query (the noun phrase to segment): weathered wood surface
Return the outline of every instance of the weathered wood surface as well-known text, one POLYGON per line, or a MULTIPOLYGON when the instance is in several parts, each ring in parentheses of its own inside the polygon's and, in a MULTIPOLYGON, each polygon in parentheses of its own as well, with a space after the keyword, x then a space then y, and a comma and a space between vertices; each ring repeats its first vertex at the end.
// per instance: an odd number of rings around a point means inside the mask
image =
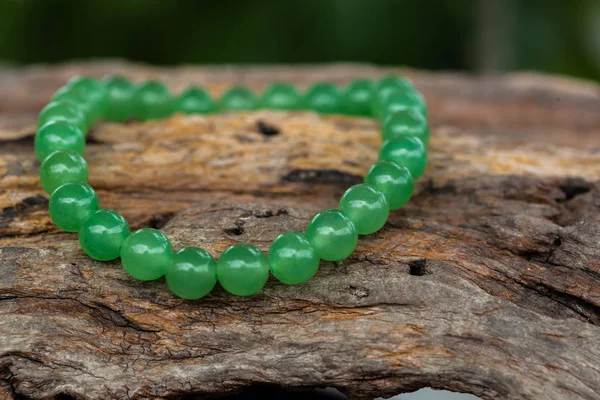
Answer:
MULTIPOLYGON (((155 68, 117 63, 0 69, 0 398, 51 399, 58 395, 80 399, 200 397, 233 392, 250 385, 274 385, 295 389, 334 386, 355 399, 387 396, 427 386, 474 393, 486 399, 600 399, 600 95, 600 88, 594 84, 531 74, 479 77, 406 71, 429 101, 432 128, 431 165, 409 206, 393 214, 381 233, 361 239, 357 251, 345 262, 323 264, 316 277, 307 284, 289 288, 271 279, 261 294, 247 298, 232 297, 220 289, 201 301, 183 301, 170 294, 162 281, 144 284, 130 279, 117 263, 93 262, 80 251, 76 235, 58 232, 47 215, 47 197, 39 187, 32 142, 36 114, 52 92, 75 73, 122 73, 134 78, 153 77, 163 79, 176 91, 191 83, 206 85, 215 95, 234 83, 245 83, 258 90, 271 80, 286 79, 304 86, 323 79, 344 83, 357 76, 378 77, 392 70, 348 65, 307 68, 155 68)), ((87 150, 92 185, 98 189, 102 206, 122 211, 133 227, 161 226, 176 246, 199 245, 216 255, 232 243, 251 242, 265 250, 278 233, 291 229, 303 230, 312 213, 335 205, 346 187, 358 181, 375 158, 379 143, 377 123, 366 119, 319 116, 310 112, 287 113, 262 111, 205 117, 174 117, 163 122, 100 125, 92 132, 87 150), (280 130, 270 138, 260 132, 259 121, 280 130)))

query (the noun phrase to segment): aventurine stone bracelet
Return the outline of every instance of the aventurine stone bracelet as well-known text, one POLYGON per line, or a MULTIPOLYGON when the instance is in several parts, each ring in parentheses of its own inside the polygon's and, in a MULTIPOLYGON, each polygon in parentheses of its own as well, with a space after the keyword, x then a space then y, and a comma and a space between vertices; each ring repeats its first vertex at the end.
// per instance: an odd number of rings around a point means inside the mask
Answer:
POLYGON ((188 299, 197 299, 209 293, 217 282, 230 293, 241 296, 255 294, 265 285, 270 271, 280 281, 287 284, 297 284, 308 280, 316 273, 321 259, 331 261, 341 260, 353 253, 359 235, 373 234, 384 225, 390 211, 402 207, 413 194, 413 181, 424 173, 427 163, 426 147, 429 137, 426 103, 408 80, 393 76, 374 82, 363 79, 355 80, 342 90, 330 83, 317 83, 302 94, 289 83, 273 83, 259 98, 246 87, 235 87, 226 92, 217 103, 204 89, 192 87, 174 98, 166 86, 156 81, 146 81, 137 85, 122 77, 112 76, 99 81, 89 77, 76 77, 55 93, 50 102, 40 113, 34 151, 41 162, 40 180, 44 190, 50 195, 49 208, 50 216, 59 228, 69 232, 78 232, 82 250, 94 259, 104 261, 120 258, 126 271, 137 280, 152 280, 165 276, 169 288, 178 296, 188 299), (136 118, 143 121, 168 117, 171 113, 203 114, 221 111, 253 110, 260 108, 290 110, 311 110, 325 114, 343 114, 375 117, 382 121, 381 133, 383 142, 378 161, 367 172, 364 183, 350 187, 342 197, 338 209, 322 211, 312 218, 304 232, 286 232, 276 238, 269 248, 268 258, 257 248, 248 244, 235 244, 223 252, 216 262, 206 250, 189 246, 174 253, 169 239, 159 230, 144 228, 130 234, 129 224, 115 211, 99 208, 99 201, 94 191, 88 184, 88 166, 82 157, 87 129, 98 120, 123 121, 136 118))

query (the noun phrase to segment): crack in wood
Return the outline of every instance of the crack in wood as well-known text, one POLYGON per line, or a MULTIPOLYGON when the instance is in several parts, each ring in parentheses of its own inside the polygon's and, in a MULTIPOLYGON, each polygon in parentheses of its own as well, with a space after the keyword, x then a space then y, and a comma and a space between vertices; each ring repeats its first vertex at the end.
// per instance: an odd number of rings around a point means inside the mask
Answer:
POLYGON ((335 169, 294 169, 282 177, 282 181, 319 184, 346 184, 351 185, 361 183, 363 179, 361 176, 342 171, 335 169))

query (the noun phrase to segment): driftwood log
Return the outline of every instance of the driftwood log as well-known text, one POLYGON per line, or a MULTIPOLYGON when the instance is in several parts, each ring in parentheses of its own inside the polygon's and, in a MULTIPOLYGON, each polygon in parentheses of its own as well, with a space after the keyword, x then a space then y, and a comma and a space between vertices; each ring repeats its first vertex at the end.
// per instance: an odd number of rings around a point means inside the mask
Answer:
MULTIPOLYGON (((600 399, 600 88, 595 84, 536 74, 479 77, 346 65, 298 68, 160 68, 111 62, 48 67, 0 68, 0 398, 29 399, 75 398, 80 399, 200 398, 236 392, 254 384, 298 390, 331 385, 356 400, 409 392, 425 386, 475 394, 485 399, 600 399), (356 252, 346 262, 323 263, 317 275, 307 284, 286 287, 272 278, 260 294, 247 298, 233 297, 219 288, 201 301, 184 301, 171 295, 162 281, 145 283, 132 280, 117 262, 97 263, 81 253, 76 235, 58 231, 47 214, 48 196, 40 189, 33 148, 36 114, 54 91, 73 75, 119 73, 135 78, 159 77, 176 92, 190 84, 206 85, 215 96, 236 82, 259 90, 273 80, 290 80, 303 87, 322 79, 343 84, 358 76, 375 78, 397 71, 411 78, 429 101, 432 130, 430 166, 409 205, 393 214, 381 232, 361 239, 356 252)), ((100 124, 91 132, 86 154, 102 207, 121 211, 134 229, 150 226, 163 228, 177 248, 196 244, 216 255, 233 243, 250 242, 265 250, 278 233, 292 229, 303 230, 314 212, 335 206, 346 187, 359 181, 375 158, 379 142, 378 124, 372 120, 339 116, 323 117, 310 112, 256 112, 172 118, 150 123, 100 124)))

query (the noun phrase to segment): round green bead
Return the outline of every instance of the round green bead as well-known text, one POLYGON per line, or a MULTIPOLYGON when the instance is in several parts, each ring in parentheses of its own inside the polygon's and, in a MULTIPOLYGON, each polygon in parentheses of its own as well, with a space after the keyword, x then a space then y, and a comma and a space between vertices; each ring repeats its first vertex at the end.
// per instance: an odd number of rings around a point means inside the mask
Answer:
POLYGON ((182 92, 177 99, 176 104, 176 111, 188 114, 206 114, 216 110, 216 106, 208 92, 202 88, 194 87, 190 87, 182 92))
POLYGON ((352 221, 347 214, 339 210, 326 210, 314 216, 308 225, 306 231, 306 237, 317 253, 320 258, 329 261, 334 261, 341 260, 349 256, 354 250, 357 244, 358 238, 358 234, 352 221))
POLYGON ((380 161, 372 166, 369 170, 365 178, 365 182, 380 191, 385 195, 389 205, 390 210, 395 210, 400 208, 408 202, 412 195, 414 190, 414 184, 413 179, 407 167, 392 161, 380 161))
POLYGON ((409 108, 415 109, 426 117, 427 117, 427 108, 425 100, 419 92, 412 90, 401 90, 392 93, 387 97, 383 104, 382 112, 380 116, 383 120, 392 113, 409 108))
POLYGON ((276 82, 267 87, 262 96, 259 103, 260 108, 283 110, 293 110, 299 108, 301 99, 300 93, 295 86, 289 83, 280 82, 276 82))
POLYGON ((369 116, 371 115, 371 101, 374 85, 372 81, 364 79, 358 79, 353 81, 347 86, 342 95, 343 103, 343 112, 350 115, 369 116))
POLYGON ((149 80, 140 84, 135 90, 133 101, 134 114, 142 121, 165 118, 171 115, 174 110, 175 104, 174 98, 167 87, 163 84, 157 81, 149 80))
POLYGON ((174 294, 182 298, 190 300, 198 299, 210 293, 217 281, 216 274, 216 270, 217 264, 211 255, 206 251, 200 248, 194 247, 186 247, 174 254, 172 263, 167 268, 165 275, 167 285, 174 294))
POLYGON ((95 211, 84 223, 79 233, 79 240, 81 247, 86 254, 94 259, 102 261, 107 261, 115 259, 120 256, 120 249, 124 241, 130 233, 129 225, 121 215, 114 211, 106 209, 95 211))
POLYGON ((353 223, 358 234, 367 235, 378 231, 387 221, 389 214, 389 206, 385 195, 380 191, 367 184, 359 184, 349 188, 344 194, 341 199, 339 209, 349 216, 353 223))
POLYGON ((413 90, 414 86, 411 81, 401 77, 394 75, 389 75, 382 78, 376 82, 374 88, 374 92, 381 96, 385 97, 386 95, 399 89, 413 90))
POLYGON ((52 102, 56 102, 67 103, 73 107, 79 110, 84 118, 85 122, 86 128, 92 125, 94 121, 93 114, 93 104, 91 104, 81 97, 81 94, 73 90, 69 86, 64 86, 57 91, 52 97, 52 102))
POLYGON ((220 100, 220 109, 224 111, 247 111, 256 109, 258 105, 258 100, 254 93, 249 88, 241 86, 232 87, 232 88, 223 94, 220 100))
POLYGON ((75 92, 71 88, 67 86, 63 86, 54 93, 51 98, 51 102, 57 102, 68 103, 76 108, 83 100, 79 93, 75 92))
POLYGON ((254 294, 261 290, 267 281, 269 272, 269 264, 264 254, 256 247, 246 244, 237 244, 230 247, 223 252, 217 263, 217 278, 222 287, 230 293, 240 296, 245 296, 254 294))
POLYGON ((129 235, 122 244, 120 252, 121 261, 126 271, 135 279, 147 281, 157 279, 163 276, 174 258, 172 246, 169 240, 161 231, 150 228, 143 228, 129 235))
POLYGON ((387 140, 382 146, 379 153, 379 161, 386 160, 393 161, 399 164, 405 165, 409 170, 412 177, 416 180, 423 175, 426 169, 428 160, 427 151, 424 144, 419 138, 406 136, 395 139, 387 140))
POLYGON ((108 95, 108 106, 106 112, 106 118, 111 121, 126 121, 134 115, 134 107, 133 100, 135 92, 135 85, 128 79, 121 76, 108 76, 103 79, 103 83, 106 88, 108 95))
POLYGON ((319 266, 320 259, 315 250, 303 233, 293 231, 284 233, 278 236, 270 246, 268 260, 272 274, 280 281, 286 284, 291 285, 298 284, 306 281, 313 277, 319 266))
POLYGON ((42 161, 51 154, 56 151, 63 150, 70 150, 82 155, 85 147, 85 139, 83 134, 80 129, 65 121, 52 121, 41 127, 36 134, 34 141, 34 146, 35 152, 39 160, 42 161))
POLYGON ((53 101, 43 108, 38 117, 38 129, 50 122, 57 121, 61 121, 66 122, 76 127, 84 134, 87 130, 87 122, 83 113, 72 104, 65 102, 53 101))
POLYGON ((44 159, 40 167, 40 180, 43 188, 48 194, 52 194, 56 188, 67 182, 76 182, 87 183, 89 174, 87 163, 78 153, 70 150, 60 150, 52 153, 44 159))
POLYGON ((383 106, 385 101, 391 93, 398 91, 415 91, 413 84, 409 81, 403 78, 393 75, 389 75, 376 82, 373 91, 371 108, 372 106, 372 116, 381 117, 383 110, 383 106))
POLYGON ((385 140, 393 139, 405 136, 412 136, 417 137, 422 140, 425 145, 427 145, 430 137, 430 133, 427 121, 424 115, 415 109, 411 108, 405 108, 387 115, 382 125, 382 139, 385 140))
POLYGON ((85 76, 78 76, 73 78, 68 82, 67 86, 76 93, 78 93, 85 102, 90 105, 89 109, 91 120, 95 121, 104 117, 109 106, 109 94, 107 88, 99 81, 93 78, 85 76))
POLYGON ((327 83, 318 83, 309 88, 305 94, 303 100, 303 107, 310 110, 325 114, 330 114, 341 113, 343 109, 342 95, 338 87, 332 83, 327 83))
POLYGON ((99 202, 95 192, 87 183, 75 182, 69 182, 58 187, 52 194, 49 201, 49 213, 54 223, 63 230, 69 232, 77 232, 82 228, 83 224, 99 207, 99 202))

